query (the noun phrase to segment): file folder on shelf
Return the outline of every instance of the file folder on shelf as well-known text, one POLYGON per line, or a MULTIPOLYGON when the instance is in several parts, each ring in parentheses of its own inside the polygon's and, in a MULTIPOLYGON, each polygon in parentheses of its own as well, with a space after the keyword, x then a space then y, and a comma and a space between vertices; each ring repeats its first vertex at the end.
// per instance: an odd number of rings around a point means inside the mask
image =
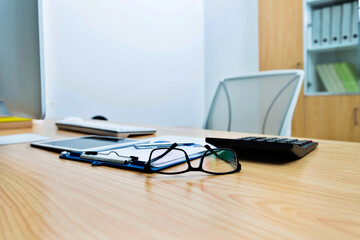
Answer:
POLYGON ((321 10, 319 9, 315 9, 313 12, 313 19, 312 36, 312 45, 313 47, 317 47, 321 45, 321 10))
POLYGON ((334 66, 336 72, 343 83, 347 92, 358 92, 359 90, 358 84, 356 78, 357 80, 357 76, 355 68, 352 67, 351 64, 343 62, 344 63, 335 63, 334 66))
POLYGON ((350 43, 351 41, 351 23, 352 7, 352 3, 344 3, 342 6, 342 42, 345 43, 350 43))
POLYGON ((327 69, 329 72, 336 88, 337 93, 343 93, 347 92, 347 91, 343 83, 339 77, 335 69, 334 64, 327 64, 327 69))
POLYGON ((344 62, 340 64, 342 70, 348 82, 350 88, 350 92, 357 92, 359 91, 358 74, 355 67, 351 64, 346 62, 344 62))
POLYGON ((315 66, 320 79, 327 92, 331 92, 332 93, 336 92, 336 89, 332 82, 330 80, 329 74, 326 70, 324 65, 320 64, 315 66))
POLYGON ((352 89, 350 85, 351 85, 348 80, 347 76, 345 74, 345 72, 344 72, 340 63, 335 63, 334 66, 335 69, 337 74, 342 82, 343 82, 343 84, 347 92, 352 92, 352 89))
POLYGON ((334 66, 334 64, 320 64, 316 66, 316 69, 320 78, 320 79, 324 86, 326 91, 332 93, 343 93, 347 92, 346 87, 345 87, 343 82, 339 76, 334 66))
POLYGON ((331 41, 330 40, 331 20, 331 8, 329 7, 325 7, 321 9, 321 33, 322 39, 321 37, 322 42, 321 44, 322 46, 326 46, 330 45, 331 41))
POLYGON ((356 41, 358 38, 358 18, 359 20, 358 11, 358 4, 356 0, 355 2, 353 2, 352 10, 352 14, 351 33, 351 37, 353 41, 356 41))
POLYGON ((331 40, 332 44, 339 44, 341 41, 341 22, 342 6, 340 5, 333 5, 331 8, 331 34, 332 38, 331 40))

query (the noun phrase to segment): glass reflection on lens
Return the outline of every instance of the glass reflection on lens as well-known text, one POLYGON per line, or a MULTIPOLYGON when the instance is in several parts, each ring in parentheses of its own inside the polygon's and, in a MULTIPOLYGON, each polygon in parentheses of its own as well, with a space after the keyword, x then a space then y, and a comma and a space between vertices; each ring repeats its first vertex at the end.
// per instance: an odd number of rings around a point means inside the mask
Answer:
POLYGON ((215 149, 211 149, 213 150, 209 150, 205 153, 205 157, 204 157, 202 166, 205 171, 213 173, 225 173, 234 171, 237 167, 237 162, 236 157, 234 152, 229 150, 215 149))

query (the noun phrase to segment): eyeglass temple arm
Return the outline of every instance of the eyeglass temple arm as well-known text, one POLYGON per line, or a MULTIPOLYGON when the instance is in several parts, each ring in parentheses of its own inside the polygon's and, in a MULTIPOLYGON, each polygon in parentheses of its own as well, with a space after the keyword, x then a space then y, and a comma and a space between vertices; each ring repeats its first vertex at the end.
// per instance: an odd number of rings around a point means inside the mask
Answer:
POLYGON ((175 144, 172 144, 170 148, 165 152, 159 156, 153 159, 150 160, 153 162, 154 162, 164 157, 165 156, 171 151, 179 145, 177 143, 173 143, 175 144))
MULTIPOLYGON (((220 157, 215 151, 213 151, 209 145, 205 145, 205 148, 213 154, 218 157, 220 157)), ((220 158, 220 159, 221 159, 222 158, 220 158)))

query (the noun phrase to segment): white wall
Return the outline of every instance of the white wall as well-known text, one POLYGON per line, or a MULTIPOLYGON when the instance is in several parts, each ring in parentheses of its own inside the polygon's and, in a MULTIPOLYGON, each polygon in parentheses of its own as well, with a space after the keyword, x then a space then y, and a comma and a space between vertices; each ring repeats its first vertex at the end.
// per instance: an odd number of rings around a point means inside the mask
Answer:
POLYGON ((257 1, 253 0, 115 0, 52 0, 44 2, 46 81, 48 105, 47 118, 74 116, 89 118, 97 114, 102 114, 115 121, 161 125, 202 126, 207 107, 214 93, 218 81, 225 77, 258 69, 257 1))
POLYGON ((259 54, 258 47, 259 43, 258 28, 258 0, 205 0, 204 8, 205 38, 205 85, 206 97, 205 102, 207 111, 216 90, 219 81, 227 77, 234 77, 241 74, 258 71, 259 69, 259 54))
POLYGON ((204 82, 203 71, 204 67, 203 40, 203 1, 185 0, 75 0, 52 0, 44 2, 45 52, 48 108, 47 118, 74 116, 89 118, 97 114, 105 115, 111 120, 127 122, 166 125, 202 126, 204 110, 204 82))

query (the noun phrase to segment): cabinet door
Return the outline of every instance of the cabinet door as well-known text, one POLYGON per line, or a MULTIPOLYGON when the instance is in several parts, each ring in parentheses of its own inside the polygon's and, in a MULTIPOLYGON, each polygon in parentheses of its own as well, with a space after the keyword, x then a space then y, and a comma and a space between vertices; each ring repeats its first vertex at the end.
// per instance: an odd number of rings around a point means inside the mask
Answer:
POLYGON ((306 131, 306 136, 310 138, 318 138, 334 140, 351 141, 360 141, 360 95, 340 95, 338 96, 314 96, 306 97, 306 131))
POLYGON ((303 25, 302 10, 302 0, 258 0, 259 10, 259 67, 261 71, 281 69, 290 69, 303 68, 303 38, 302 29, 303 25))
MULTIPOLYGON (((302 18, 302 0, 258 0, 259 8, 259 67, 260 71, 284 69, 290 69, 303 68, 303 47, 302 18)), ((303 89, 300 94, 293 118, 292 127, 292 136, 300 137, 304 137, 305 126, 304 125, 304 104, 303 89)))

